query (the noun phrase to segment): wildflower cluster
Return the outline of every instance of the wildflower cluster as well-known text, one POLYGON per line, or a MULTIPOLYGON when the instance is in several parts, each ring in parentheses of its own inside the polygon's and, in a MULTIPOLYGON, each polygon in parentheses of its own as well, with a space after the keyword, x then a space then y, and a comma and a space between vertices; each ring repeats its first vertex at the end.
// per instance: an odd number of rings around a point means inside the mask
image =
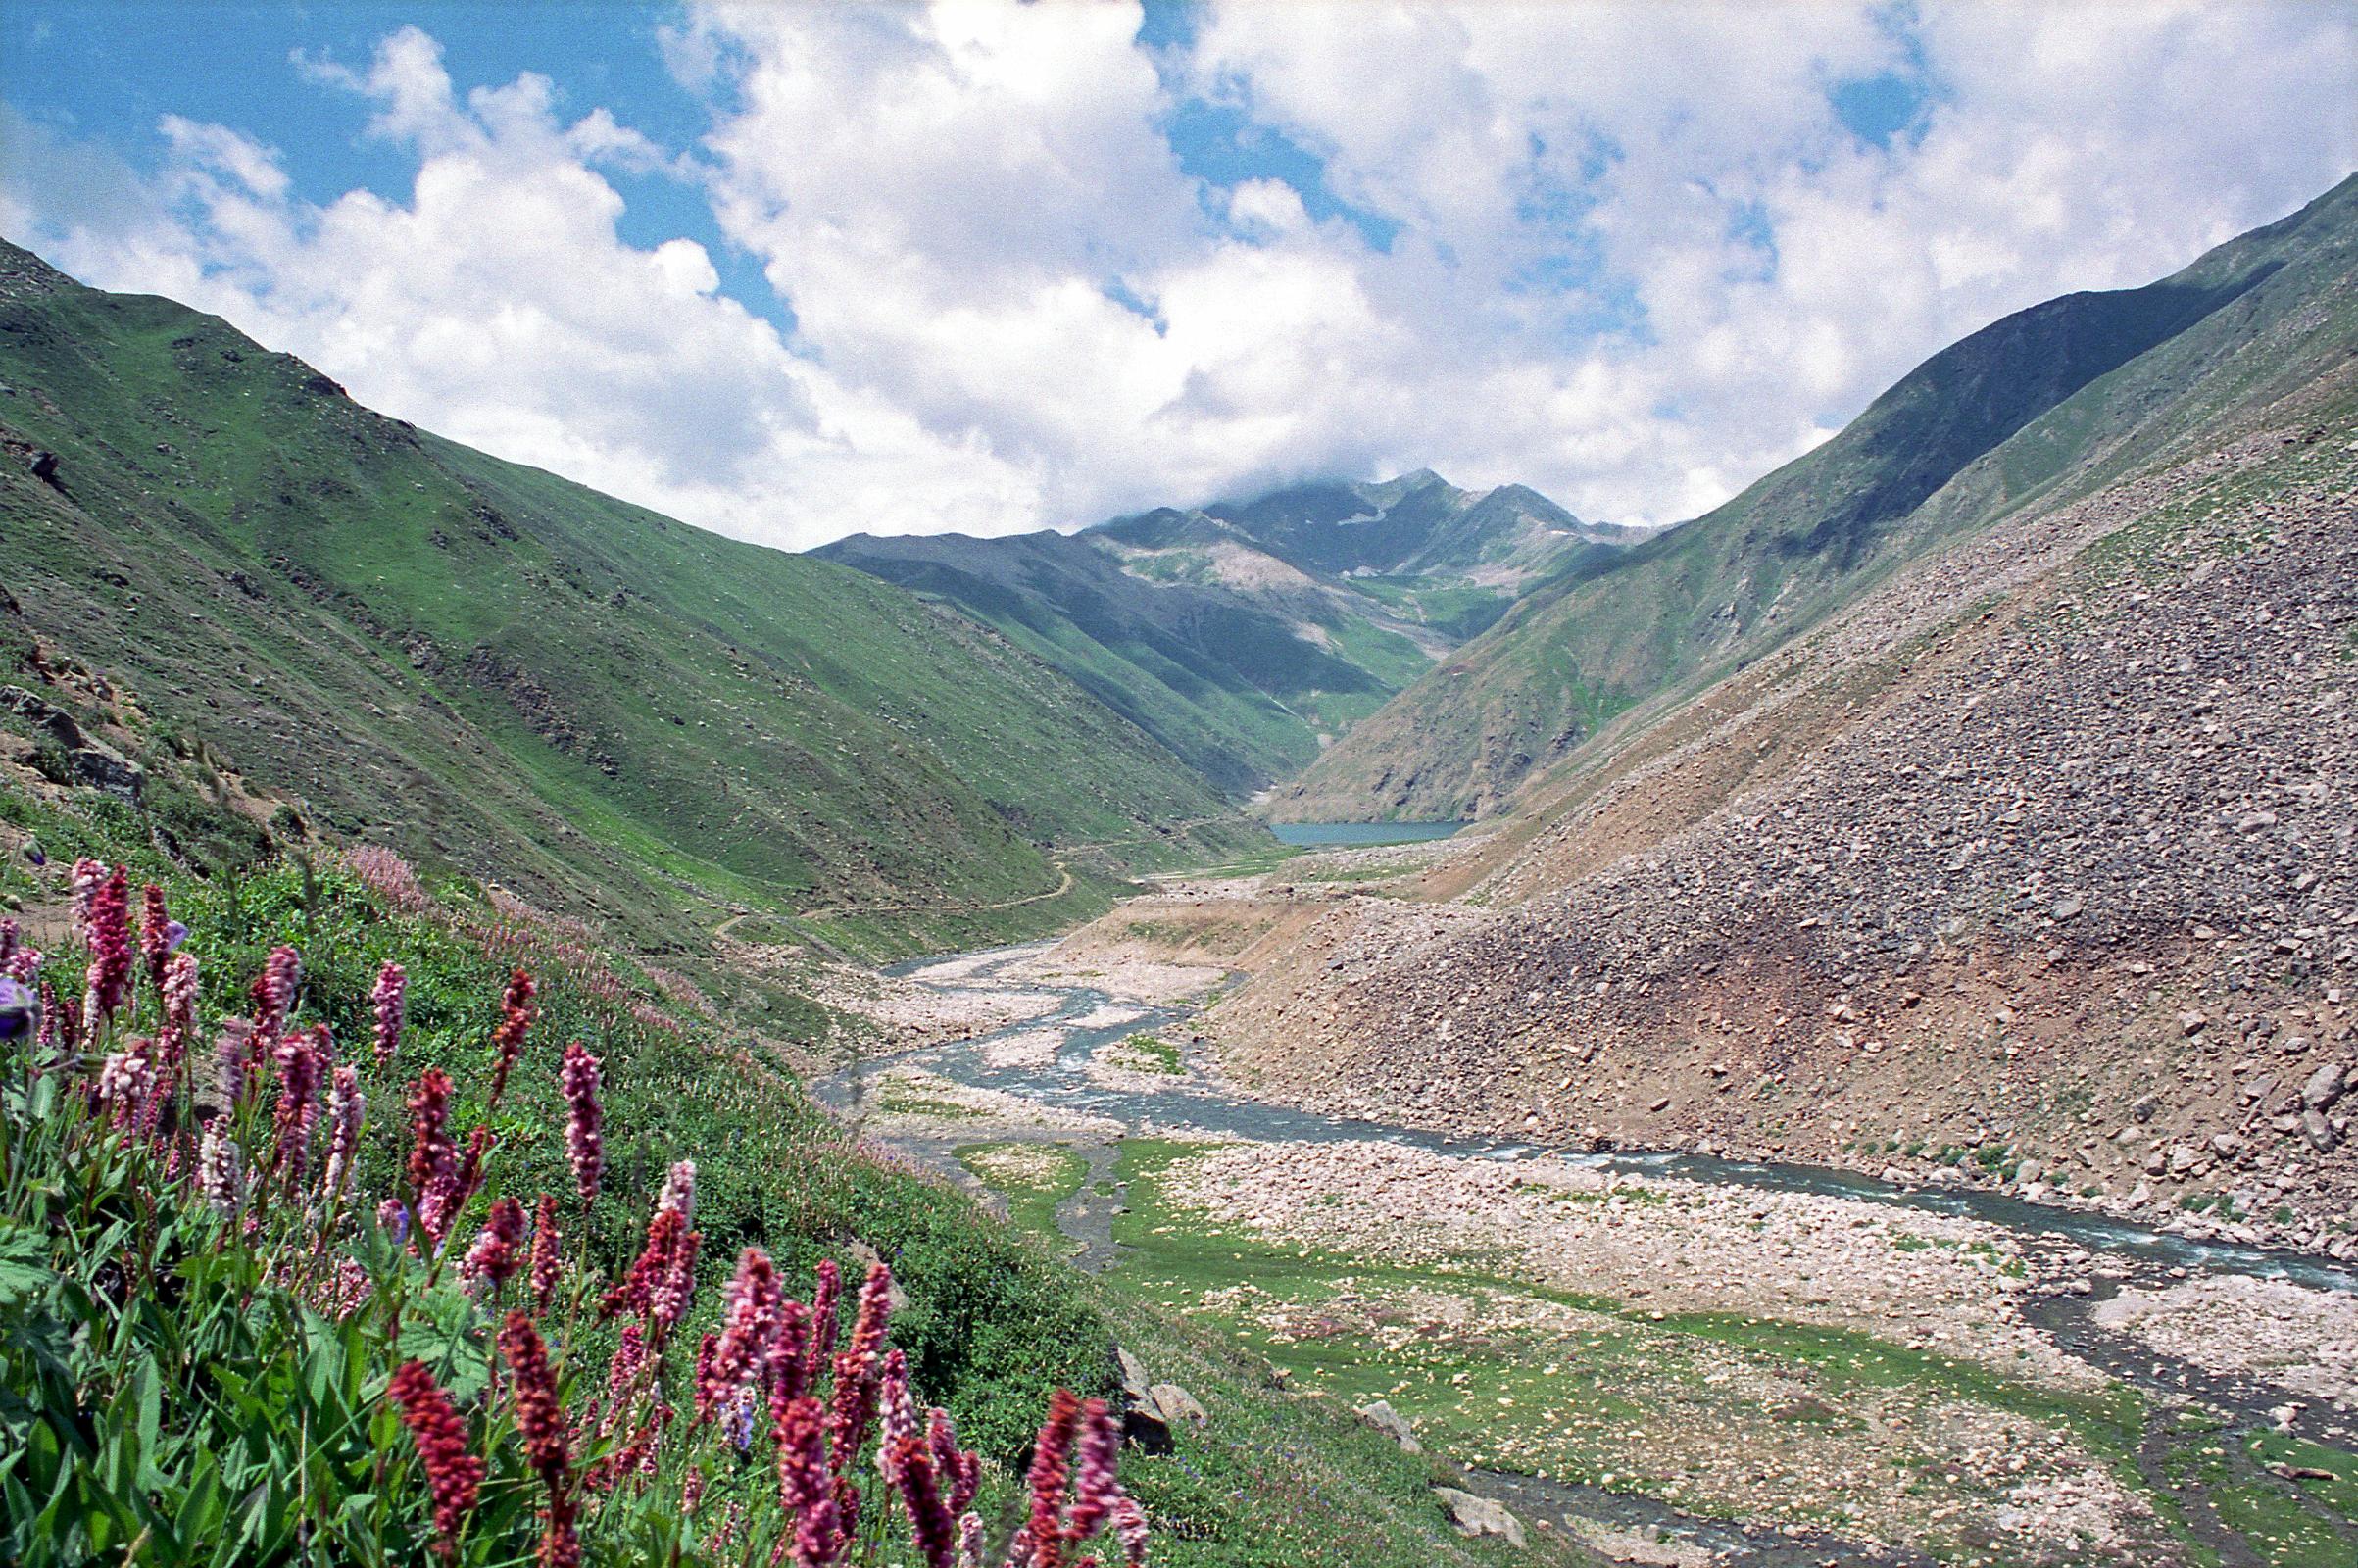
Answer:
MULTIPOLYGON (((242 1406, 243 1479, 221 1478, 151 1521, 104 1488, 144 1463, 36 1446, 13 1476, 41 1496, 88 1497, 74 1524, 0 1540, 0 1556, 156 1561, 434 1561, 458 1568, 531 1559, 545 1568, 663 1561, 849 1568, 909 1548, 929 1568, 1079 1568, 1081 1543, 1107 1535, 1131 1565, 1145 1561, 1144 1517, 1117 1481, 1118 1426, 1103 1402, 1056 1394, 1032 1452, 1028 1509, 994 1533, 977 1502, 991 1470, 961 1443, 949 1410, 923 1402, 890 1332, 898 1293, 889 1266, 873 1262, 852 1292, 832 1259, 818 1263, 806 1300, 793 1298, 767 1251, 745 1246, 721 1294, 715 1327, 696 1337, 698 1165, 670 1165, 630 1255, 600 1245, 593 1211, 605 1171, 604 1063, 574 1040, 536 1091, 564 1104, 563 1128, 497 1118, 501 1099, 534 1072, 523 1049, 540 1010, 532 974, 509 973, 475 1097, 430 1062, 403 1080, 408 974, 390 961, 339 1016, 374 1038, 346 1053, 307 993, 302 952, 272 949, 233 1016, 201 1017, 200 956, 153 885, 133 905, 126 873, 85 858, 73 869, 82 995, 60 1000, 15 923, 0 920, 0 1058, 9 1064, 9 1218, 115 1211, 147 1216, 113 1234, 99 1288, 56 1295, 50 1310, 84 1313, 79 1331, 37 1330, 90 1347, 132 1343, 115 1313, 213 1310, 173 1354, 203 1343, 230 1371, 203 1374, 203 1403, 242 1406), (539 1137, 570 1171, 573 1194, 503 1190, 503 1142, 539 1137), (305 1436, 276 1462, 253 1436, 280 1422, 305 1436), (28 1176, 35 1132, 59 1176, 28 1176), (396 1106, 371 1142, 371 1106, 396 1106)), ((105 1419, 113 1405, 177 1407, 160 1389, 179 1362, 155 1356, 0 1395, 54 1405, 46 1429, 169 1445, 172 1429, 105 1419)))

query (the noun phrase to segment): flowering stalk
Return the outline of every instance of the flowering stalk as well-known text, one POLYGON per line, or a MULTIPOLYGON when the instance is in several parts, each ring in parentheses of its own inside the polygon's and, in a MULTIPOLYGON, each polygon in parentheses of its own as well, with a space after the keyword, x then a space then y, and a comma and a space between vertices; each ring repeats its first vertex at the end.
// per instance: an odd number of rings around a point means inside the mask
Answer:
POLYGON ((526 1219, 520 1202, 513 1197, 503 1197, 493 1204, 480 1235, 461 1262, 461 1274, 464 1279, 487 1281, 495 1292, 523 1267, 526 1219))
POLYGON ((449 1189, 456 1180, 457 1152, 447 1128, 452 1085, 447 1075, 439 1067, 429 1067, 419 1076, 406 1103, 412 1115, 413 1145, 406 1171, 419 1223, 436 1243, 442 1236, 433 1221, 440 1219, 449 1189))
POLYGON ((276 1053, 280 1075, 280 1089, 273 1119, 274 1141, 271 1171, 292 1186, 300 1182, 308 1167, 311 1133, 317 1119, 319 1095, 329 1057, 329 1036, 323 1024, 280 1040, 276 1053))
POLYGON ((158 989, 162 1000, 163 1020, 158 1040, 158 1062, 163 1073, 177 1081, 197 1031, 196 1012, 199 996, 198 962, 192 955, 172 952, 167 956, 158 989))
POLYGON ((551 1194, 540 1194, 534 1221, 528 1269, 528 1277, 536 1311, 544 1314, 548 1311, 561 1279, 563 1266, 557 1200, 551 1194))
POLYGON ((467 1451, 466 1427, 422 1361, 410 1360, 395 1371, 388 1392, 419 1450, 434 1507, 434 1522, 437 1535, 433 1549, 447 1560, 455 1559, 457 1533, 474 1507, 485 1471, 483 1459, 467 1451))
POLYGON ((1021 1559, 1028 1568, 1060 1568, 1062 1540, 1061 1518, 1072 1448, 1081 1413, 1080 1403, 1069 1390, 1057 1389, 1052 1396, 1049 1410, 1037 1437, 1027 1478, 1031 1496, 1030 1513, 1019 1544, 1026 1549, 1021 1559))
POLYGON ((953 1513, 945 1504, 931 1452, 924 1439, 912 1430, 892 1441, 890 1467, 894 1482, 902 1494, 916 1546, 929 1568, 955 1568, 957 1530, 953 1513))
POLYGON ((98 1034, 127 1001, 132 970, 132 949, 129 921, 127 873, 119 866, 109 874, 100 862, 85 859, 75 862, 74 889, 77 908, 81 910, 84 937, 91 956, 87 968, 82 1020, 86 1040, 94 1043, 98 1034), (85 879, 90 884, 85 898, 85 879))
POLYGON ((370 994, 374 1024, 374 1064, 380 1073, 389 1069, 395 1057, 405 1020, 407 976, 402 964, 388 960, 381 966, 370 994))
POLYGON ((730 1438, 741 1449, 750 1444, 754 1394, 764 1387, 780 1325, 781 1294, 770 1259, 759 1247, 744 1248, 735 1273, 724 1289, 723 1328, 700 1373, 695 1395, 698 1421, 734 1416, 730 1438))
POLYGON ((566 1147, 582 1206, 586 1211, 595 1200, 600 1185, 603 1154, 600 1060, 577 1040, 566 1045, 561 1076, 561 1089, 568 1107, 566 1147))
POLYGON ((486 1103, 488 1108, 495 1110, 503 1098, 508 1080, 536 1010, 531 1003, 537 988, 526 970, 517 967, 513 972, 503 997, 501 1021, 494 1032, 495 1069, 491 1088, 486 1103))
POLYGON ((840 1555, 845 1537, 836 1510, 821 1411, 816 1399, 805 1395, 788 1402, 776 1419, 774 1428, 780 1502, 796 1518, 795 1532, 788 1544, 791 1562, 798 1568, 831 1568, 840 1555))
MULTIPOLYGON (((164 888, 152 882, 143 885, 138 947, 151 991, 161 996, 164 984, 166 963, 176 943, 167 906, 164 888)), ((185 936, 185 927, 179 927, 179 934, 185 936)))
POLYGON ((577 1530, 577 1506, 569 1494, 569 1461, 565 1414, 559 1400, 557 1381, 542 1341, 526 1312, 512 1310, 499 1336, 499 1346, 512 1374, 514 1406, 528 1467, 539 1477, 546 1493, 545 1526, 539 1558, 542 1568, 570 1568, 581 1560, 577 1530))
POLYGON ((302 963, 300 955, 294 947, 282 945, 273 949, 266 960, 264 971, 255 984, 254 997, 257 1004, 256 1027, 258 1034, 274 1040, 284 1032, 299 988, 302 963))
POLYGON ((331 1214, 340 1208, 356 1161, 367 1103, 356 1067, 346 1064, 333 1067, 327 1104, 329 1131, 328 1154, 323 1181, 323 1194, 331 1214))

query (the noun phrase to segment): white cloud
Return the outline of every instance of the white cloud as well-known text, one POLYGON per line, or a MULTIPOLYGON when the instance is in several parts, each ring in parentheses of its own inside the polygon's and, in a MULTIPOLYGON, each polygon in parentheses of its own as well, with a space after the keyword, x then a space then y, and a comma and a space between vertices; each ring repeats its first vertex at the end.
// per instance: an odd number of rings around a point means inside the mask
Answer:
POLYGON ((2066 290, 2141 282, 2324 189, 2357 163, 2358 23, 2348 5, 1923 6, 1218 4, 1198 15, 1194 46, 1157 62, 1138 46, 1136 7, 960 3, 922 8, 698 5, 662 42, 674 75, 715 105, 703 146, 665 149, 630 127, 627 103, 565 119, 542 76, 460 92, 427 34, 398 31, 363 70, 304 56, 305 78, 366 98, 370 131, 418 159, 406 202, 356 191, 316 206, 291 191, 278 159, 234 127, 166 120, 167 172, 145 182, 18 123, 0 220, 92 282, 172 292, 320 365, 376 407, 729 532, 802 545, 854 529, 1004 532, 1324 472, 1369 474, 1430 465, 1465 484, 1529 481, 1590 516, 1665 522, 1696 512, 1818 440, 1920 358, 2008 311, 2066 290), (642 250, 619 235, 622 175, 700 182, 718 237, 751 253, 795 321, 791 339, 727 296, 712 251, 686 235, 642 250), (1323 192, 1261 176, 1213 187, 1187 174, 1169 128, 1185 96, 1223 105, 1321 161, 1323 192), (1932 97, 1914 134, 1869 146, 1842 127, 1828 87, 1884 73, 1920 74, 1932 97))

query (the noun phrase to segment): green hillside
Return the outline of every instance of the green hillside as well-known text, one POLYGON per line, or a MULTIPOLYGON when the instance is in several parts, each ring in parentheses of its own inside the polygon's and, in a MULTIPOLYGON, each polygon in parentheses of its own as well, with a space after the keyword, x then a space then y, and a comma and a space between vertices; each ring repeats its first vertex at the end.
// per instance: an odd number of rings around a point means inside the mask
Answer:
POLYGON ((1887 392, 1833 440, 1762 479, 1712 513, 1620 553, 1574 557, 1503 616, 1314 762, 1275 805, 1280 818, 1450 817, 1498 810, 1531 773, 1565 756, 1619 712, 1664 693, 1686 690, 1815 623, 1911 558, 2030 505, 2060 504, 2171 453, 2301 384, 2358 345, 2358 303, 2351 284, 2358 242, 2358 178, 2284 220, 2221 246, 2173 277, 2139 289, 2066 296, 2006 318, 1935 356, 1887 392))
POLYGON ((1377 485, 1320 481, 1195 510, 1154 509, 1070 535, 1043 532, 1006 538, 852 536, 816 553, 946 603, 1053 664, 1156 738, 1220 788, 1239 798, 1302 766, 1450 650, 1498 619, 1521 587, 1580 553, 1613 554, 1634 532, 1584 523, 1526 486, 1467 493, 1424 470, 1377 485))
POLYGON ((826 923, 876 947, 929 947, 1069 918, 1103 902, 1121 872, 1237 844, 1249 830, 1149 736, 1004 639, 848 568, 720 538, 368 412, 313 369, 173 302, 84 289, 16 247, 0 247, 0 517, 10 640, 58 647, 129 686, 172 744, 289 799, 301 821, 507 882, 537 902, 597 914, 650 940, 684 940, 721 906, 882 917, 826 923))

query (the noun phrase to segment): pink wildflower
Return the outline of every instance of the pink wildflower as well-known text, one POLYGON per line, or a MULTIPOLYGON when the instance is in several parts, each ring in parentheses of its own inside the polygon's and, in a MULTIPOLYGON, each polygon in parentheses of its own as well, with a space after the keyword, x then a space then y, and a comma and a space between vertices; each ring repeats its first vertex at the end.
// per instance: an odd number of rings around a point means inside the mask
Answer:
POLYGON ((748 1247, 741 1251, 737 1269, 723 1291, 723 1327, 717 1342, 712 1370, 714 1389, 726 1395, 765 1381, 768 1359, 774 1353, 782 1296, 769 1258, 760 1248, 748 1247))
POLYGON ((433 1504, 437 1538, 433 1549, 447 1559, 455 1558, 457 1532, 474 1507, 485 1471, 483 1459, 468 1452, 466 1427, 422 1361, 410 1360, 395 1371, 388 1392, 418 1448, 433 1504))
POLYGON ((1031 1506, 1024 1532, 1028 1545, 1027 1568, 1062 1568, 1062 1515, 1072 1448, 1082 1412, 1080 1403, 1069 1390, 1058 1389, 1052 1396, 1048 1413, 1038 1434, 1028 1474, 1031 1506))
POLYGON ((370 993, 374 1022, 374 1065, 380 1073, 389 1069, 395 1057, 405 1019, 407 975, 402 965, 388 959, 381 967, 370 993))
POLYGON ((516 968, 513 972, 503 997, 501 1020, 494 1032, 495 1069, 487 1105, 495 1109, 502 1100, 507 1082, 536 1010, 531 1003, 537 989, 533 979, 524 969, 516 968))
POLYGON ((153 882, 143 885, 138 946, 151 991, 161 996, 165 978, 165 967, 175 944, 163 888, 153 882))
POLYGON ((775 1420, 775 1436, 780 1502, 795 1518, 796 1528, 790 1544, 791 1560, 796 1568, 832 1568, 840 1552, 843 1539, 830 1480, 826 1442, 819 1405, 815 1399, 806 1395, 791 1401, 775 1420))
POLYGON ((512 1197, 503 1197, 494 1203, 476 1241, 462 1261, 461 1271, 464 1278, 487 1280, 496 1291, 523 1266, 526 1220, 520 1201, 512 1197))
POLYGON ((1113 1514, 1113 1530, 1121 1545, 1128 1568, 1142 1568, 1146 1561, 1150 1536, 1148 1521, 1143 1508, 1125 1493, 1116 1497, 1113 1514))
POLYGON ((529 1264, 529 1279, 536 1309, 546 1314, 561 1281, 563 1266, 557 1201, 551 1194, 540 1195, 534 1222, 529 1264))
MULTIPOLYGON (((452 1086, 448 1076, 438 1067, 428 1067, 419 1077, 407 1102, 412 1116, 413 1146, 407 1168, 414 1202, 423 1223, 424 1206, 435 1192, 445 1189, 456 1177, 457 1152, 447 1129, 452 1086)), ((439 1236, 429 1224, 428 1231, 438 1242, 439 1236)))
POLYGON ((693 1293, 695 1268, 701 1241, 701 1232, 687 1231, 669 1255, 663 1272, 651 1290, 647 1319, 660 1345, 684 1314, 693 1293))
POLYGON ((677 1211, 684 1222, 692 1222, 697 1175, 697 1164, 691 1159, 682 1159, 671 1167, 658 1200, 658 1209, 677 1211))
POLYGON ((319 1025, 281 1040, 276 1050, 281 1084, 273 1120, 275 1139, 272 1161, 272 1172, 283 1172, 290 1183, 300 1181, 308 1167, 311 1134, 318 1116, 319 1088, 330 1055, 326 1025, 319 1025))
POLYGON ((512 1373, 514 1406, 528 1467, 538 1475, 547 1494, 544 1533, 539 1559, 544 1568, 569 1568, 581 1558, 576 1527, 577 1507, 569 1494, 569 1460, 565 1419, 560 1400, 556 1376, 549 1362, 545 1346, 526 1312, 512 1309, 497 1341, 512 1373))
POLYGON ((582 1205, 586 1210, 594 1201, 600 1186, 603 1153, 602 1141, 602 1107, 600 1102, 601 1062, 577 1039, 565 1047, 560 1086, 568 1106, 566 1146, 582 1205))
POLYGON ((806 1351, 802 1382, 806 1388, 815 1388, 820 1373, 831 1361, 838 1342, 841 1276, 838 1266, 832 1259, 822 1258, 816 1268, 816 1284, 811 1308, 811 1330, 806 1351))
POLYGON ((253 1082, 253 1053, 254 1025, 245 1018, 231 1017, 222 1021, 215 1044, 217 1086, 222 1109, 231 1112, 243 1102, 253 1082))
POLYGON ((888 1451, 881 1457, 894 1486, 901 1490, 915 1544, 929 1568, 955 1568, 957 1542, 953 1513, 945 1504, 929 1446, 913 1429, 886 1439, 888 1451))
POLYGON ((650 1225, 642 1250, 625 1275, 604 1294, 600 1306, 601 1315, 611 1316, 623 1311, 644 1314, 654 1286, 667 1267, 670 1253, 685 1227, 675 1213, 659 1209, 650 1225))
POLYGON ((282 945, 274 949, 266 959, 265 970, 255 986, 255 997, 259 1009, 256 1020, 258 1033, 273 1039, 283 1033, 299 989, 302 964, 301 956, 294 947, 282 945))
POLYGON ((348 1064, 333 1067, 327 1102, 329 1145, 323 1183, 324 1196, 332 1208, 340 1205, 356 1161, 367 1103, 356 1067, 348 1064))
POLYGON ((148 1054, 152 1043, 142 1038, 131 1041, 125 1050, 107 1054, 96 1083, 96 1099, 109 1109, 111 1127, 131 1127, 147 1102, 153 1084, 153 1065, 148 1054))
POLYGON ((955 1425, 947 1409, 936 1407, 929 1412, 928 1437, 934 1454, 936 1470, 949 1490, 950 1505, 954 1512, 963 1512, 971 1503, 979 1489, 980 1475, 979 1454, 958 1447, 955 1425))
POLYGON ((208 1120, 201 1135, 198 1185, 210 1206, 225 1217, 234 1216, 243 1206, 246 1195, 242 1152, 230 1133, 226 1114, 208 1120))
MULTIPOLYGON (((84 936, 91 955, 87 971, 82 1024, 91 1039, 126 1004, 132 971, 132 950, 129 923, 127 873, 120 866, 91 889, 84 923, 84 936)), ((99 865, 93 861, 76 863, 76 896, 78 904, 83 864, 99 865)))
POLYGON ((197 1030, 196 1013, 199 997, 198 961, 191 954, 173 953, 167 957, 158 991, 162 999, 163 1023, 159 1039, 159 1065, 167 1075, 176 1077, 197 1030))

